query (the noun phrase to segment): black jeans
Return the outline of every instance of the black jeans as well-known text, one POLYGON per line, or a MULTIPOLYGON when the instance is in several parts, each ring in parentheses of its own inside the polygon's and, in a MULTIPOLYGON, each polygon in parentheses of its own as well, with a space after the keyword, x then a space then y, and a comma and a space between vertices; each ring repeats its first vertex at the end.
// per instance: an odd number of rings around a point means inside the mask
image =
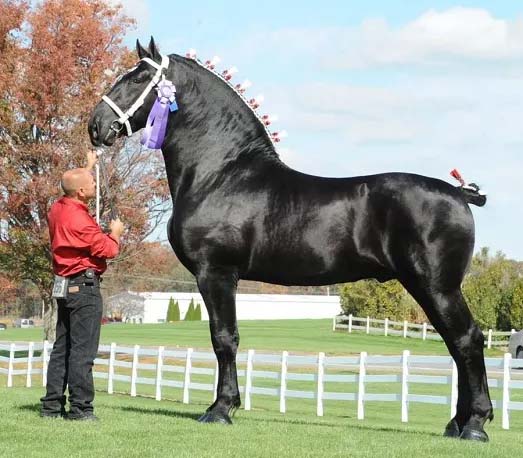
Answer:
POLYGON ((102 312, 102 299, 97 278, 93 286, 84 284, 85 278, 81 276, 70 280, 68 297, 64 299, 58 299, 58 316, 56 332, 56 338, 50 358, 47 375, 46 395, 42 398, 42 414, 64 414, 66 399, 64 394, 67 387, 69 391, 70 416, 79 416, 93 412, 94 388, 92 370, 99 343, 102 312))

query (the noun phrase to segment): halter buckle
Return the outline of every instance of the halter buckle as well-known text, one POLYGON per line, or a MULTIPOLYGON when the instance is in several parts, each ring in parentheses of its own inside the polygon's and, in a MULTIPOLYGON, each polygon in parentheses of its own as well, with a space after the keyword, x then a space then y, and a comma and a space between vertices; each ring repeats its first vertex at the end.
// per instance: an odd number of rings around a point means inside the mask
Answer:
POLYGON ((117 133, 120 133, 122 130, 124 126, 119 120, 116 120, 111 123, 110 129, 117 133), (115 127, 116 126, 118 127, 115 127))

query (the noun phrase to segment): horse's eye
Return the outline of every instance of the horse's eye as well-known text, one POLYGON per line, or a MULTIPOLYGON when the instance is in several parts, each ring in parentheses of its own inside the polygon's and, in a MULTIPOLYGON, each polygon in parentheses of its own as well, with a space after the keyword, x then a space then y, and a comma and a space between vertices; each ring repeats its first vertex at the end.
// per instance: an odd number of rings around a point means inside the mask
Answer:
POLYGON ((143 76, 136 76, 132 81, 137 84, 142 83, 147 79, 147 76, 141 75, 143 76))

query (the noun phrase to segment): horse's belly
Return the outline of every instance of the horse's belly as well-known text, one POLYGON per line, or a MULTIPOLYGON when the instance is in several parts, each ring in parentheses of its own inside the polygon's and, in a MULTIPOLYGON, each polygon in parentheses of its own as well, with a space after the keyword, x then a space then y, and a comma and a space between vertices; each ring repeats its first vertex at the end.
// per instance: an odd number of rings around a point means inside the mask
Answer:
POLYGON ((378 262, 357 256, 345 247, 339 246, 337 251, 301 248, 303 249, 294 251, 284 250, 277 252, 259 252, 252 258, 248 268, 242 273, 241 278, 285 285, 324 285, 354 281, 364 278, 377 278, 382 280, 391 276, 378 262))

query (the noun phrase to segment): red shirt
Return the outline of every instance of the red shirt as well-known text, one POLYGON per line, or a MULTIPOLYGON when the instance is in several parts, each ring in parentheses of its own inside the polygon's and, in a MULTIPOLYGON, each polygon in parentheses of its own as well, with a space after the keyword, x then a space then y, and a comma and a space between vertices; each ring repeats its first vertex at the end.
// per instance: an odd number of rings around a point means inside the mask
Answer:
POLYGON ((53 262, 53 270, 55 274, 62 276, 70 276, 89 268, 93 268, 97 274, 102 274, 107 268, 106 259, 115 257, 119 250, 118 242, 110 235, 103 233, 93 217, 89 214, 87 206, 80 201, 64 196, 58 200, 51 206, 48 216, 48 220, 53 262))

